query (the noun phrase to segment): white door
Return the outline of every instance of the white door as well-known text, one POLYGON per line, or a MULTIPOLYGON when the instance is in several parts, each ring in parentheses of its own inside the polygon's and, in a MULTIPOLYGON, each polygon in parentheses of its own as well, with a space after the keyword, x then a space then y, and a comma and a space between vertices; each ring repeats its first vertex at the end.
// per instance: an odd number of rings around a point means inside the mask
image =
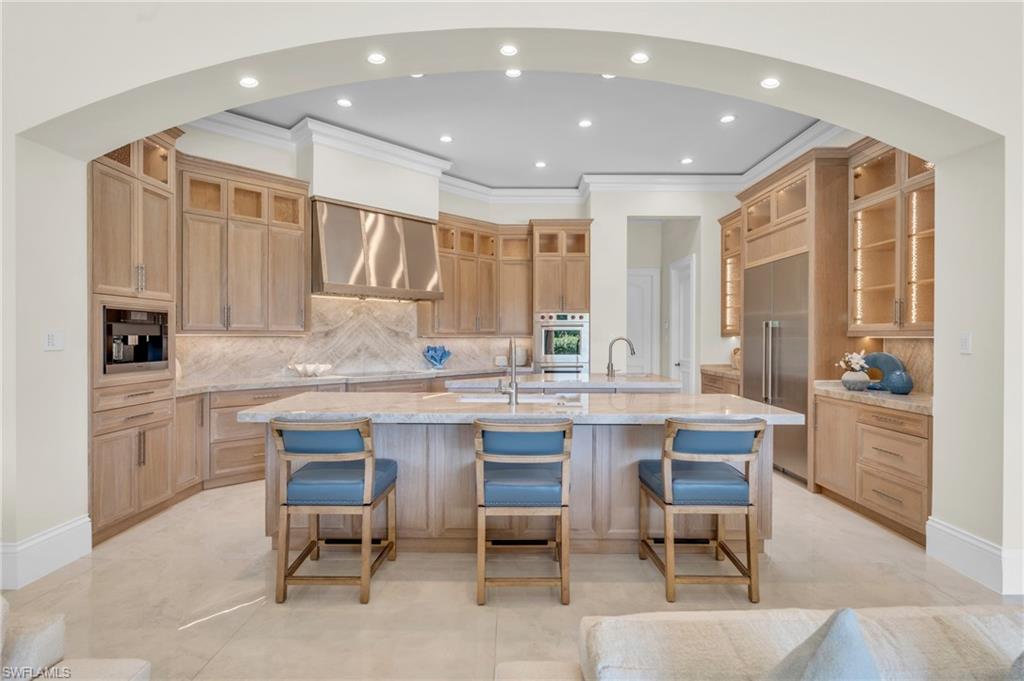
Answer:
POLYGON ((660 357, 660 340, 658 331, 660 324, 660 286, 661 270, 657 268, 637 268, 628 270, 627 293, 627 337, 635 344, 636 356, 627 356, 627 372, 644 374, 659 373, 660 357))
POLYGON ((683 392, 695 393, 697 372, 695 346, 696 321, 695 317, 696 299, 696 257, 692 254, 670 265, 670 359, 672 377, 677 378, 682 382, 683 392))

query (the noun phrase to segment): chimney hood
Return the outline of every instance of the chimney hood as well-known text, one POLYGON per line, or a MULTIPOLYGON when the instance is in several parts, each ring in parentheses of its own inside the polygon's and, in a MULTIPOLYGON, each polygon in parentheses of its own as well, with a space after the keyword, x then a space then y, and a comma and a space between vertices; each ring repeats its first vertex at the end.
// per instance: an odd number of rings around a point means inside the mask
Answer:
POLYGON ((435 224, 424 219, 341 202, 333 199, 315 196, 312 201, 314 221, 312 240, 312 293, 352 297, 378 297, 405 300, 433 300, 443 298, 435 224))

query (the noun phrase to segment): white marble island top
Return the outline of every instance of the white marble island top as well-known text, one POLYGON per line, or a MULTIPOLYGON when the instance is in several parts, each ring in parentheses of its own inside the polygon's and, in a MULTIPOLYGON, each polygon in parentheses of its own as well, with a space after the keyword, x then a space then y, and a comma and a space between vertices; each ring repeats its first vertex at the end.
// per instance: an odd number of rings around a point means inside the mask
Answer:
MULTIPOLYGON (((567 391, 592 389, 633 390, 681 391, 682 385, 680 380, 654 374, 631 374, 623 373, 610 377, 602 373, 559 374, 545 373, 519 373, 517 379, 520 390, 563 390, 567 391)), ((445 385, 450 391, 471 390, 496 390, 500 378, 495 377, 479 378, 461 377, 445 381, 445 385)))
POLYGON ((582 394, 576 402, 562 405, 551 403, 529 403, 512 406, 496 402, 482 402, 471 396, 446 393, 346 393, 309 392, 244 410, 238 414, 238 420, 244 422, 267 422, 275 418, 319 421, 351 419, 369 417, 376 423, 468 424, 479 418, 507 418, 569 417, 579 425, 660 425, 668 417, 706 417, 763 418, 771 425, 804 425, 804 415, 732 395, 719 394, 643 393, 582 394))

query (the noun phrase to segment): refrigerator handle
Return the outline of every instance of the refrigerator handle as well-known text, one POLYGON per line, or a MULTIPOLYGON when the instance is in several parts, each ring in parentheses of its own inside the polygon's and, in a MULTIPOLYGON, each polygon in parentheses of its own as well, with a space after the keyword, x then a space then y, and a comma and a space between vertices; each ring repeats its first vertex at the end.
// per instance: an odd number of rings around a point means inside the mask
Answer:
POLYGON ((767 350, 766 350, 768 358, 766 363, 767 369, 767 404, 773 404, 774 400, 774 363, 773 340, 773 329, 777 323, 769 320, 766 324, 767 350))
POLYGON ((768 321, 762 321, 762 381, 761 385, 762 401, 768 402, 768 394, 767 390, 768 382, 768 365, 769 361, 768 352, 768 321))

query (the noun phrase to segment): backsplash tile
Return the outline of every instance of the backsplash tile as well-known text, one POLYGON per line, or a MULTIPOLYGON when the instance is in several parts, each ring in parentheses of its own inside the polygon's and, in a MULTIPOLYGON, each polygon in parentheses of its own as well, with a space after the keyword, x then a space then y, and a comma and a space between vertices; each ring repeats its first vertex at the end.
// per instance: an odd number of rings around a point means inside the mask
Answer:
MULTIPOLYGON (((178 335, 176 339, 177 357, 182 367, 182 378, 187 381, 222 381, 243 378, 259 378, 289 375, 288 363, 328 363, 334 365, 330 373, 353 374, 430 369, 422 353, 427 345, 446 345, 452 352, 447 369, 492 367, 494 356, 507 354, 507 338, 420 338, 417 334, 416 303, 317 297, 312 299, 311 333, 301 337, 262 337, 178 335)), ((517 339, 517 346, 529 348, 533 345, 529 339, 517 339)))
POLYGON ((914 392, 933 393, 933 377, 934 343, 933 339, 887 338, 883 340, 883 350, 899 358, 904 364, 914 383, 914 392))

